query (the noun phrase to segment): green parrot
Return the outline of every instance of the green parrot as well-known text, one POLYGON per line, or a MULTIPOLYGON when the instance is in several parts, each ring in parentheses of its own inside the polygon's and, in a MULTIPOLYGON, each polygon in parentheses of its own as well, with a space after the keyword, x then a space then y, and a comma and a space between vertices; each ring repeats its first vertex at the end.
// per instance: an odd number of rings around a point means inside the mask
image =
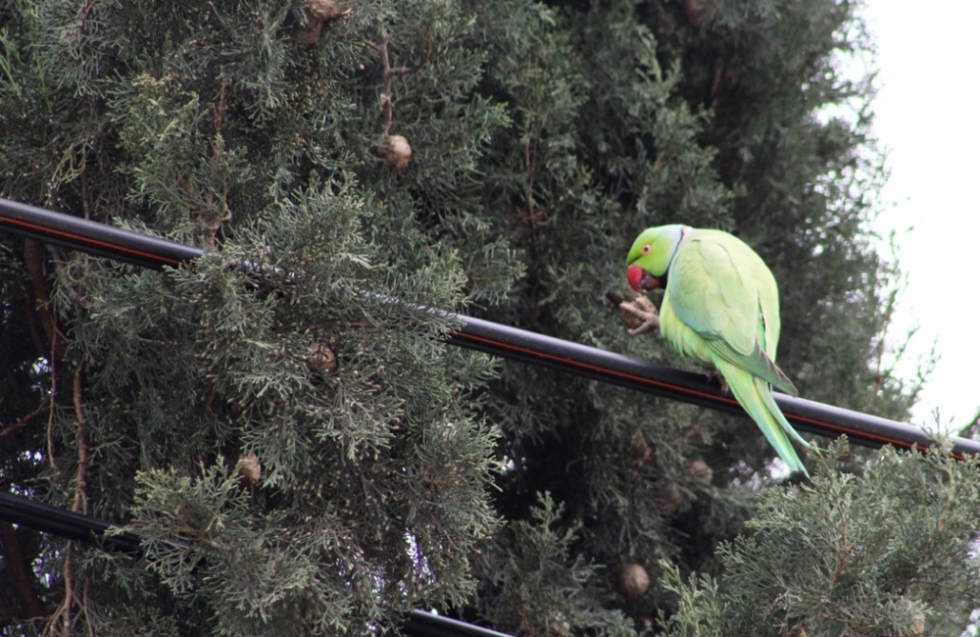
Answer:
POLYGON ((697 229, 682 225, 667 225, 647 229, 637 237, 627 257, 627 278, 634 291, 643 292, 661 287, 665 290, 659 316, 651 302, 642 295, 632 302, 620 304, 621 309, 642 318, 644 323, 628 332, 633 336, 659 327, 663 336, 682 354, 711 365, 719 371, 737 400, 758 425, 769 442, 791 469, 809 475, 786 434, 806 447, 810 446, 788 422, 773 399, 771 385, 796 397, 797 389, 775 363, 780 327, 778 291, 774 276, 757 253, 735 236, 719 230, 697 229))

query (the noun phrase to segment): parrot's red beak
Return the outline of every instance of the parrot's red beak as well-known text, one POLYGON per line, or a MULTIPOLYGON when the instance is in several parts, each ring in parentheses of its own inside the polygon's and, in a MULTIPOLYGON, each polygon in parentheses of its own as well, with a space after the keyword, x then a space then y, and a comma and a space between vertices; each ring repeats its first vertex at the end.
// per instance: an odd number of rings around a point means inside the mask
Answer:
POLYGON ((629 283, 633 290, 640 292, 652 290, 660 287, 660 281, 656 278, 635 264, 627 267, 627 278, 629 283))
POLYGON ((627 278, 631 288, 635 291, 640 291, 640 281, 644 272, 641 268, 635 265, 630 265, 627 269, 627 278))

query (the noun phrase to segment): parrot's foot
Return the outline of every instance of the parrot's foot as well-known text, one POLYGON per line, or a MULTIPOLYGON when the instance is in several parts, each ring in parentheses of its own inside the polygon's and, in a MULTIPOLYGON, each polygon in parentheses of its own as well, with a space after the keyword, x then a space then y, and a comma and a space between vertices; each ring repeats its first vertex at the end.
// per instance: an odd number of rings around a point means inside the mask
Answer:
POLYGON ((722 393, 725 394, 729 393, 729 386, 727 381, 723 375, 719 371, 715 369, 710 369, 705 372, 709 380, 717 380, 720 384, 722 393))
POLYGON ((624 317, 624 322, 629 317, 634 317, 643 321, 636 327, 632 328, 628 327, 626 332, 631 336, 635 336, 653 331, 659 328, 659 316, 656 308, 651 301, 644 296, 640 295, 631 301, 620 303, 619 307, 624 317))

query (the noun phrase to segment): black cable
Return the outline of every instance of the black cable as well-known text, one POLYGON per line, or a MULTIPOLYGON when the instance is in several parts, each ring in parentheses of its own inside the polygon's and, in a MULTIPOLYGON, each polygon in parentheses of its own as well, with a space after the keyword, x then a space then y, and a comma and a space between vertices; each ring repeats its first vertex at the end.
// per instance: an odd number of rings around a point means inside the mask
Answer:
POLYGON ((416 610, 411 612, 408 618, 401 628, 401 633, 406 637, 510 637, 506 634, 427 612, 416 610))
MULTIPOLYGON (((448 343, 531 364, 543 366, 667 398, 739 415, 746 413, 731 396, 722 394, 717 383, 709 382, 704 375, 677 370, 619 354, 475 318, 432 310, 459 320, 462 328, 448 337, 448 343)), ((203 254, 201 249, 0 198, 0 227, 20 235, 143 267, 158 269, 188 264, 203 254)), ((890 444, 904 448, 925 449, 933 443, 930 437, 917 427, 816 402, 776 393, 775 398, 787 419, 800 430, 831 438, 846 434, 853 443, 874 447, 890 444)), ((964 453, 980 454, 980 442, 956 437, 953 441, 953 455, 961 458, 964 453)), ((397 299, 372 296, 381 302, 400 303, 397 299)))
MULTIPOLYGON (((729 394, 722 394, 719 384, 708 380, 706 375, 682 371, 623 355, 466 316, 457 316, 463 323, 462 329, 450 336, 449 343, 503 357, 551 368, 639 391, 738 415, 745 415, 743 408, 729 394)), ((774 392, 774 398, 788 420, 800 430, 831 438, 846 434, 851 442, 875 448, 888 444, 908 449, 913 448, 924 450, 933 444, 933 440, 922 430, 914 426, 821 403, 774 392)), ((980 442, 954 437, 952 454, 961 459, 963 454, 980 454, 980 442)))
POLYGON ((147 268, 160 269, 165 266, 175 267, 198 258, 204 254, 202 250, 167 240, 117 228, 107 225, 5 199, 0 199, 0 228, 22 236, 147 268))
MULTIPOLYGON (((0 520, 15 524, 68 539, 96 543, 107 549, 137 555, 141 553, 141 539, 139 535, 128 531, 119 531, 119 526, 101 519, 38 502, 26 497, 0 492, 0 520), (106 533, 114 528, 116 533, 106 533)), ((508 635, 423 611, 416 610, 406 616, 399 630, 406 637, 509 637, 508 635)), ((186 548, 185 543, 171 539, 170 544, 177 548, 186 548)))
POLYGON ((128 553, 138 553, 140 549, 140 537, 130 532, 123 532, 116 534, 106 534, 110 529, 119 527, 103 520, 39 502, 26 497, 0 492, 0 520, 69 539, 90 542, 101 542, 106 548, 128 553))

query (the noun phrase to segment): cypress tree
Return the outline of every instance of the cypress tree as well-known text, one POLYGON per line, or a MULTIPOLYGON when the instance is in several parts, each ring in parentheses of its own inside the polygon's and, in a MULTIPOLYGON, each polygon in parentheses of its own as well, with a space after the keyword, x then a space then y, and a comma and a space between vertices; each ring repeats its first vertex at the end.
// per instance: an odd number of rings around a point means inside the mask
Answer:
POLYGON ((624 292, 623 259, 633 237, 644 227, 671 222, 730 230, 755 247, 775 273, 783 299, 780 364, 807 398, 905 419, 918 387, 893 376, 881 360, 898 270, 879 255, 868 227, 885 170, 870 131, 872 84, 842 78, 835 57, 870 47, 853 1, 329 0, 188 2, 0 0, 0 195, 201 247, 206 254, 194 267, 151 271, 0 235, 0 488, 126 525, 146 538, 139 559, 2 525, 0 596, 5 634, 360 634, 386 630, 411 608, 430 607, 517 634, 918 634, 960 631, 977 603, 971 543, 980 515, 973 493, 977 464, 930 455, 868 454, 839 445, 811 456, 812 484, 783 478, 767 444, 751 422, 445 346, 453 321, 424 308, 451 310, 676 366, 691 366, 655 335, 631 340, 607 294, 624 292), (827 117, 833 106, 853 108, 852 118, 827 117), (14 564, 30 565, 28 584, 16 579, 14 564))

